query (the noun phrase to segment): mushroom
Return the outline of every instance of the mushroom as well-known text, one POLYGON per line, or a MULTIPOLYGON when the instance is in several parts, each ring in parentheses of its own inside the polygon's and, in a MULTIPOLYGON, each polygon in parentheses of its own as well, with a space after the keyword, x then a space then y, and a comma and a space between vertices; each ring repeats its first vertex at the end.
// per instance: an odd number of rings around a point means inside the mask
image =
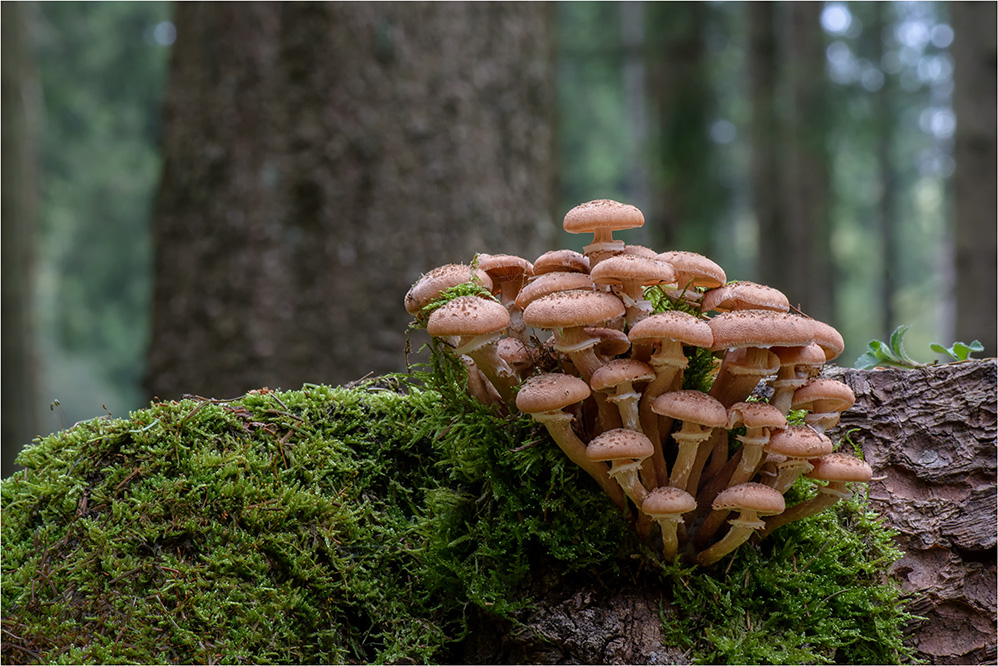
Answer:
POLYGON ((789 412, 794 391, 804 385, 808 379, 803 372, 810 368, 820 368, 826 361, 824 350, 818 345, 814 343, 809 345, 789 347, 774 347, 770 350, 775 353, 779 360, 780 367, 775 378, 769 382, 774 391, 769 402, 784 415, 789 412))
POLYGON ((590 387, 585 381, 570 375, 558 373, 546 373, 529 378, 522 384, 516 398, 516 406, 523 413, 528 414, 536 421, 544 425, 551 437, 568 458, 591 476, 622 511, 627 511, 627 502, 620 484, 610 478, 606 464, 588 459, 585 443, 580 440, 571 427, 572 415, 562 410, 586 399, 591 393, 590 387))
POLYGON ((551 293, 530 302, 523 311, 524 322, 529 326, 552 331, 556 340, 555 349, 569 356, 582 377, 588 382, 596 369, 602 365, 593 348, 599 339, 585 333, 585 328, 606 322, 624 314, 624 305, 616 296, 602 292, 578 290, 551 293))
POLYGON ((791 408, 806 410, 810 413, 805 415, 805 423, 820 433, 824 433, 827 429, 835 426, 839 421, 841 413, 852 407, 855 402, 855 393, 845 384, 836 380, 819 378, 810 380, 794 392, 791 402, 791 408))
POLYGON ((829 438, 807 426, 790 425, 773 431, 764 449, 772 460, 776 469, 776 474, 770 485, 780 493, 786 492, 801 475, 811 471, 813 467, 810 460, 826 455, 832 451, 833 445, 829 438))
POLYGON ((644 298, 643 287, 664 284, 674 284, 676 277, 675 271, 672 265, 654 258, 633 254, 623 253, 604 259, 592 268, 590 276, 595 284, 610 285, 626 305, 626 321, 632 325, 651 314, 653 305, 644 298))
POLYGON ((638 412, 638 404, 642 394, 634 390, 633 384, 637 382, 646 382, 655 378, 655 372, 648 364, 632 359, 614 359, 594 371, 589 384, 593 390, 608 394, 606 400, 616 405, 625 428, 642 433, 638 412))
POLYGON ((637 507, 641 507, 648 492, 639 479, 639 470, 644 459, 651 455, 653 449, 650 440, 639 432, 622 428, 607 431, 593 438, 587 446, 586 455, 590 461, 611 463, 609 474, 620 486, 625 494, 637 507))
MULTIPOLYGON (((623 251, 624 242, 620 240, 613 240, 612 231, 641 227, 644 223, 644 217, 640 210, 634 206, 607 199, 599 199, 578 205, 568 211, 563 222, 564 231, 571 233, 594 233, 594 241, 583 249, 585 255, 618 253, 623 251)), ((591 256, 590 261, 595 265, 591 256)))
POLYGON ((674 267, 677 274, 678 296, 686 300, 701 301, 700 288, 713 289, 724 285, 727 279, 724 270, 717 264, 708 258, 698 253, 676 250, 661 253, 657 255, 658 259, 671 263, 674 267))
POLYGON ((586 334, 598 338, 599 342, 595 345, 595 350, 600 359, 607 362, 617 357, 627 353, 630 349, 631 345, 627 335, 617 329, 602 327, 587 327, 585 330, 586 334))
POLYGON ((747 281, 736 281, 708 291, 703 296, 701 300, 701 311, 705 313, 711 311, 720 313, 739 310, 767 310, 781 312, 789 312, 789 301, 785 295, 775 288, 747 281))
POLYGON ((537 276, 553 272, 575 272, 588 274, 590 269, 590 260, 581 253, 568 249, 547 251, 534 261, 534 275, 537 276))
POLYGON ((697 454, 698 448, 710 438, 711 430, 715 428, 723 428, 727 422, 727 411, 718 401, 707 394, 693 390, 681 390, 672 392, 664 393, 656 398, 652 405, 652 410, 656 413, 682 422, 682 428, 677 432, 672 433, 672 438, 678 443, 678 451, 669 480, 669 485, 683 489, 694 495, 695 488, 691 489, 690 480, 693 476, 698 458, 697 454))
POLYGON ((479 282, 485 290, 491 291, 493 285, 491 280, 484 271, 462 264, 445 264, 430 271, 423 275, 414 283, 405 296, 404 303, 406 309, 411 315, 419 317, 422 309, 438 298, 447 289, 469 282, 479 282))
POLYGON ((695 498, 684 490, 669 486, 656 488, 648 493, 641 505, 641 511, 650 517, 660 526, 663 548, 663 557, 666 562, 672 562, 675 558, 679 547, 678 528, 684 522, 682 515, 695 510, 697 506, 695 498))
POLYGON ((529 261, 513 255, 505 254, 492 255, 488 254, 479 254, 476 258, 477 267, 486 272, 492 280, 493 285, 492 292, 499 295, 501 303, 506 307, 510 315, 509 333, 522 341, 526 342, 525 329, 522 319, 522 310, 516 305, 515 300, 519 292, 533 274, 533 266, 529 261))
POLYGON ((764 528, 766 524, 760 517, 781 514, 785 509, 785 501, 781 493, 765 485, 750 482, 729 488, 718 495, 712 503, 712 508, 716 511, 739 511, 739 515, 734 519, 728 521, 731 527, 722 539, 697 555, 696 562, 702 566, 709 566, 735 550, 755 532, 764 528))
POLYGON ((494 386, 507 405, 512 405, 515 399, 515 387, 519 382, 517 375, 499 355, 495 344, 501 332, 509 325, 509 314, 505 307, 493 300, 471 296, 461 296, 450 301, 433 311, 427 322, 427 332, 433 337, 459 336, 459 341, 453 352, 456 356, 466 355, 473 359, 476 365, 494 386))
POLYGON ((567 272, 552 272, 536 276, 522 288, 514 303, 522 310, 526 308, 532 301, 552 293, 571 290, 595 290, 595 285, 587 273, 567 272))
POLYGON ((824 322, 817 320, 812 320, 812 326, 814 333, 815 342, 824 350, 827 363, 841 355, 844 350, 844 342, 840 333, 830 325, 824 322))
POLYGON ((850 455, 838 452, 833 452, 813 461, 813 469, 805 475, 810 479, 826 481, 826 485, 818 487, 817 496, 788 508, 784 513, 766 520, 766 527, 758 533, 759 538, 764 538, 780 527, 793 521, 817 514, 834 505, 841 499, 849 499, 852 495, 846 484, 852 482, 869 483, 872 478, 872 469, 865 461, 850 455))

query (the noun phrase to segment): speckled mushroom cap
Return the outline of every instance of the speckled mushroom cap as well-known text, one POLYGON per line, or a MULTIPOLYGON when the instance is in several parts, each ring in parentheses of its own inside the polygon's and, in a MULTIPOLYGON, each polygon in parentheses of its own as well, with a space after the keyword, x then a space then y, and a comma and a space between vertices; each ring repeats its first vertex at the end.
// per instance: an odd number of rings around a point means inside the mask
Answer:
POLYGON ((759 483, 749 482, 731 487, 719 493, 712 503, 712 509, 720 511, 732 511, 747 510, 752 511, 759 515, 775 515, 783 512, 786 507, 783 495, 773 488, 759 483))
POLYGON ((504 254, 479 254, 476 259, 478 268, 486 272, 495 284, 504 281, 524 281, 533 275, 533 265, 527 260, 514 255, 504 254))
POLYGON ((749 428, 778 428, 786 426, 787 422, 785 416, 775 407, 765 402, 739 402, 728 408, 728 428, 734 428, 741 424, 749 428))
POLYGON ((808 381, 794 392, 790 408, 826 412, 842 412, 852 407, 855 402, 855 395, 851 388, 842 382, 830 379, 819 378, 808 381), (819 405, 820 409, 814 409, 819 405))
POLYGON ((815 344, 822 348, 825 354, 825 360, 830 361, 841 355, 844 350, 844 341, 840 333, 833 327, 827 323, 816 320, 811 320, 814 333, 815 344))
POLYGON ((590 380, 590 385, 593 390, 602 391, 608 391, 625 382, 632 382, 649 381, 655 378, 655 370, 649 365, 639 360, 626 358, 613 360, 594 371, 590 380))
POLYGON ((654 447, 650 439, 641 433, 623 428, 617 428, 605 432, 591 440, 587 446, 586 454, 589 459, 594 461, 633 460, 641 460, 652 455, 654 451, 654 447))
POLYGON ((627 244, 622 249, 622 253, 657 259, 658 257, 658 253, 650 248, 644 246, 632 244, 627 244))
POLYGON ((655 488, 643 500, 641 508, 642 512, 653 518, 662 517, 687 513, 696 509, 697 505, 695 498, 689 493, 682 489, 671 486, 655 488))
POLYGON ((604 259, 591 269, 590 276, 595 283, 611 285, 632 284, 645 285, 674 284, 676 279, 675 270, 671 264, 657 259, 634 254, 619 254, 604 259))
POLYGON ((534 360, 530 351, 523 342, 514 337, 504 337, 497 342, 497 351, 500 357, 512 368, 518 371, 522 371, 531 368, 534 360))
POLYGON ((481 283, 484 288, 491 291, 493 287, 492 281, 486 272, 464 264, 447 264, 433 269, 422 276, 415 282, 405 296, 405 308, 410 314, 415 315, 424 307, 439 297, 444 290, 467 282, 474 281, 481 283))
POLYGON ((725 312, 750 309, 755 310, 771 310, 786 313, 789 309, 789 301, 785 295, 775 288, 747 281, 737 281, 716 288, 706 292, 701 301, 701 311, 725 312))
POLYGON ((824 364, 826 360, 825 351, 818 345, 812 342, 812 344, 801 346, 777 347, 772 347, 771 351, 775 353, 780 360, 780 365, 809 366, 820 366, 824 364))
POLYGON ((508 311, 501 303, 476 296, 461 296, 450 301, 433 311, 428 320, 427 331, 431 336, 477 336, 499 332, 508 326, 510 320, 508 311))
POLYGON ((832 451, 833 445, 829 438, 807 426, 790 425, 771 432, 769 441, 766 445, 765 450, 772 453, 782 455, 788 458, 809 459, 826 455, 832 451))
POLYGON ((850 482, 863 482, 868 483, 872 478, 872 469, 865 461, 850 455, 838 452, 833 452, 811 461, 813 469, 805 475, 809 478, 827 481, 850 482))
POLYGON ((547 273, 535 277, 522 287, 515 301, 518 308, 523 309, 533 301, 539 298, 555 292, 573 290, 595 290, 595 285, 587 273, 558 271, 547 273))
POLYGON ((628 337, 632 343, 644 342, 649 343, 663 339, 674 340, 686 345, 691 345, 703 348, 710 348, 713 344, 713 335, 707 322, 688 313, 678 310, 672 310, 650 315, 632 326, 628 333, 628 337))
POLYGON ((595 348, 597 354, 606 357, 615 357, 626 353, 630 348, 631 344, 626 334, 616 329, 601 327, 588 327, 583 330, 586 334, 600 339, 595 348))
POLYGON ((590 259, 584 255, 571 249, 563 249, 549 251, 543 254, 533 262, 534 276, 555 272, 569 272, 588 273, 590 269, 590 259))
POLYGON ((570 233, 595 233, 599 231, 613 231, 641 227, 644 223, 644 217, 640 210, 634 206, 607 199, 598 199, 578 205, 568 211, 563 222, 563 229, 570 233))
POLYGON ((660 415, 683 421, 688 421, 712 428, 725 427, 727 423, 727 410, 718 400, 706 393, 694 390, 680 390, 661 394, 653 401, 651 407, 652 411, 660 415))
POLYGON ((738 310, 720 314, 707 321, 713 336, 712 350, 734 349, 750 347, 758 348, 810 345, 814 341, 812 320, 794 314, 762 310, 738 310))
POLYGON ((625 311, 624 303, 615 295, 603 292, 580 290, 572 290, 552 293, 530 302, 523 310, 523 320, 526 325, 542 329, 554 329, 594 325, 609 321, 623 315, 625 311))
POLYGON ((521 385, 516 398, 516 407, 524 414, 535 414, 562 409, 586 399, 591 393, 590 387, 584 380, 571 375, 560 373, 546 373, 529 378, 521 385))
POLYGON ((678 287, 683 288, 697 288, 701 287, 712 289, 724 285, 726 281, 726 275, 724 271, 719 265, 703 255, 688 251, 674 250, 657 254, 658 258, 672 264, 676 270, 678 287))

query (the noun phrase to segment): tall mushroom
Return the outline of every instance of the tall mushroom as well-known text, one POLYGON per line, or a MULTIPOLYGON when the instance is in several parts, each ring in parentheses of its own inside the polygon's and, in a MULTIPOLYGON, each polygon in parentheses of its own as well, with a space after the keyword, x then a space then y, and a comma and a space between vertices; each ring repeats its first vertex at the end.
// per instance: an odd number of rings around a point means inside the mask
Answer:
POLYGON ((695 561, 702 566, 709 566, 735 550, 755 532, 764 528, 766 523, 760 517, 779 514, 785 510, 785 501, 782 494, 767 486, 751 482, 727 489, 718 495, 711 507, 716 511, 739 511, 738 517, 727 522, 732 526, 721 540, 698 554, 695 561))
POLYGON ((690 480, 694 475, 698 448, 710 438, 712 429, 725 427, 727 420, 727 411, 718 401, 707 394, 693 390, 681 390, 661 394, 652 405, 652 410, 656 413, 682 422, 682 428, 671 436, 678 444, 678 451, 669 480, 669 485, 683 489, 695 495, 696 488, 691 488, 690 480))
POLYGON ((554 441, 569 459, 592 477, 622 511, 627 511, 627 502, 620 484, 610 478, 606 463, 590 460, 586 452, 586 444, 582 442, 571 427, 573 415, 563 410, 584 400, 590 395, 590 387, 585 381, 570 375, 558 373, 546 373, 529 378, 521 386, 516 398, 516 406, 522 413, 531 415, 534 420, 544 425, 554 441))
POLYGON ((626 320, 632 326, 652 313, 652 305, 644 296, 644 287, 665 284, 674 284, 676 279, 675 271, 671 264, 654 258, 633 254, 622 253, 602 260, 591 269, 590 276, 595 284, 609 285, 620 297, 626 307, 626 320))
POLYGON ((593 242, 583 248, 584 254, 590 257, 593 267, 600 258, 622 252, 625 243, 621 240, 614 240, 612 236, 613 231, 641 227, 644 223, 644 217, 640 210, 634 206, 607 199, 599 199, 578 205, 568 211, 563 222, 564 231, 571 233, 594 233, 593 242))

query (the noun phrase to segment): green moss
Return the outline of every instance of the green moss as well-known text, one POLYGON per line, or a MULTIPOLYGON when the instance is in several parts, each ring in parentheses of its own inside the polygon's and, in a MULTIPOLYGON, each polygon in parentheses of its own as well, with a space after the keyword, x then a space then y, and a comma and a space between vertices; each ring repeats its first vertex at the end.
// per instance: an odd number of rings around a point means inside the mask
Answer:
POLYGON ((743 548, 727 570, 682 572, 658 565, 651 551, 638 544, 596 485, 567 462, 543 432, 525 417, 500 415, 465 396, 461 365, 434 346, 430 362, 411 377, 386 377, 351 389, 308 385, 298 391, 253 393, 232 402, 188 400, 155 404, 124 419, 96 419, 33 443, 18 459, 25 469, 0 483, 3 510, 2 653, 5 663, 246 662, 398 663, 447 661, 449 646, 464 637, 469 606, 508 618, 532 601, 526 589, 536 563, 555 561, 564 570, 615 572, 635 567, 634 552, 643 555, 637 566, 653 571, 685 614, 680 621, 665 613, 672 640, 703 661, 832 661, 886 663, 904 656, 899 631, 906 618, 896 588, 881 582, 885 569, 897 556, 886 533, 858 502, 781 530, 760 548, 743 548))

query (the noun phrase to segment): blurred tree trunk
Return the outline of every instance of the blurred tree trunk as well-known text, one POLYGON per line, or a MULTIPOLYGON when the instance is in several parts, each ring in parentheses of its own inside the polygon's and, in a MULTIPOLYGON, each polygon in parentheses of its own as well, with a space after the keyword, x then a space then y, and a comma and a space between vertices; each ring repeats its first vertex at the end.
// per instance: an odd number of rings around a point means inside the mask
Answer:
MULTIPOLYGON (((895 203, 898 187, 898 176, 892 160, 895 127, 897 114, 894 108, 894 76, 885 73, 883 85, 873 95, 876 135, 876 157, 878 165, 880 188, 877 215, 877 229, 881 261, 879 290, 880 324, 879 334, 886 340, 897 324, 894 297, 897 290, 898 248, 897 209, 895 203)), ((868 32, 875 63, 884 61, 884 32, 891 23, 886 14, 892 8, 885 3, 873 3, 874 23, 868 32)))
POLYGON ((38 434, 35 417, 35 357, 32 309, 35 217, 37 210, 37 175, 35 145, 35 121, 38 115, 37 80, 29 39, 28 5, 19 3, 4 4, 2 28, 2 127, 2 213, 3 227, 2 260, 3 377, 2 440, 2 477, 9 476, 16 468, 14 460, 21 447, 38 434))
POLYGON ((305 382, 338 383, 365 375, 402 369, 407 316, 401 303, 406 290, 421 273, 446 262, 470 262, 476 252, 513 253, 532 259, 548 248, 555 232, 553 43, 550 7, 545 3, 180 3, 164 132, 165 166, 155 214, 156 276, 147 390, 164 397, 190 392, 225 396, 263 385, 293 388, 305 382))
POLYGON ((647 33, 651 55, 649 73, 655 133, 652 175, 657 198, 650 205, 649 244, 658 250, 681 249, 711 253, 712 231, 723 205, 724 197, 711 170, 712 144, 709 137, 708 123, 713 113, 707 58, 706 36, 709 5, 697 2, 648 3, 647 33))
POLYGON ((995 287, 998 258, 998 224, 996 218, 998 195, 996 191, 998 155, 995 119, 998 115, 996 84, 996 3, 961 2, 950 3, 954 35, 954 104, 957 121, 954 150, 956 165, 954 180, 956 266, 956 339, 968 342, 976 338, 983 342, 988 356, 998 355, 998 307, 995 287))

